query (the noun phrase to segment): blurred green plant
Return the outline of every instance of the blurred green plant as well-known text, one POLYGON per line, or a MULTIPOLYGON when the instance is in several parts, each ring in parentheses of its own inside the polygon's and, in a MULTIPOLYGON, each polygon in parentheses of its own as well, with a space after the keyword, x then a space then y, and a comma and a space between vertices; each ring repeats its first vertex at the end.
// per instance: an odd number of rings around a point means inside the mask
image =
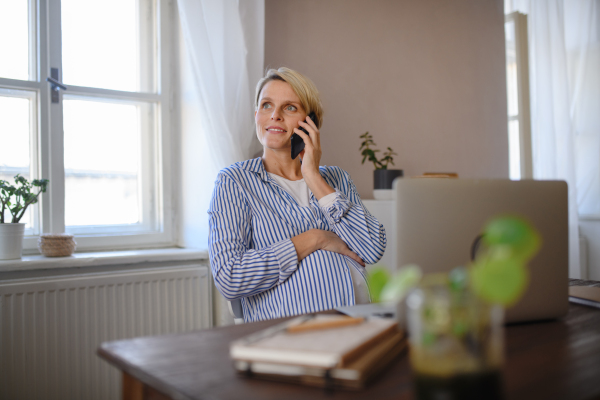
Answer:
POLYGON ((529 272, 527 266, 529 262, 538 252, 541 246, 542 240, 540 235, 536 228, 523 218, 515 216, 501 216, 493 219, 484 226, 482 238, 482 246, 470 268, 470 280, 473 291, 484 300, 490 303, 501 304, 508 307, 514 304, 519 300, 526 289, 529 281, 529 272))
MULTIPOLYGON (((473 262, 468 268, 462 267, 455 268, 443 279, 450 287, 451 291, 458 292, 470 289, 480 298, 489 303, 502 305, 508 307, 514 304, 520 299, 528 285, 529 279, 528 263, 538 252, 541 246, 542 240, 538 231, 526 219, 516 216, 500 216, 492 219, 484 226, 480 247, 473 262)), ((393 275, 382 267, 375 267, 369 272, 368 279, 372 298, 374 302, 398 301, 404 297, 410 289, 418 284, 422 277, 422 270, 417 265, 408 265, 401 268, 393 275)))
POLYGON ((402 298, 407 294, 409 290, 416 286, 422 278, 421 268, 416 265, 410 264, 399 269, 392 275, 384 266, 376 266, 369 272, 368 277, 369 288, 373 302, 387 302, 396 301, 402 298))
POLYGON ((29 205, 34 204, 38 202, 38 198, 41 193, 46 192, 49 179, 34 179, 31 183, 25 178, 17 174, 14 178, 15 182, 14 186, 3 180, 0 180, 0 223, 5 223, 5 218, 4 214, 7 209, 12 216, 11 223, 18 223, 24 215, 29 205))
POLYGON ((375 265, 369 272, 367 276, 369 289, 371 295, 372 301, 376 303, 381 301, 381 293, 386 284, 389 282, 391 275, 389 271, 384 267, 379 265, 375 265))
POLYGON ((372 135, 371 136, 368 131, 359 137, 363 140, 359 149, 363 158, 361 164, 364 164, 366 160, 373 163, 375 169, 387 169, 389 164, 395 165, 393 161, 393 155, 398 155, 389 147, 387 147, 387 151, 383 153, 383 157, 380 159, 378 159, 376 153, 380 151, 369 146, 375 146, 372 135))

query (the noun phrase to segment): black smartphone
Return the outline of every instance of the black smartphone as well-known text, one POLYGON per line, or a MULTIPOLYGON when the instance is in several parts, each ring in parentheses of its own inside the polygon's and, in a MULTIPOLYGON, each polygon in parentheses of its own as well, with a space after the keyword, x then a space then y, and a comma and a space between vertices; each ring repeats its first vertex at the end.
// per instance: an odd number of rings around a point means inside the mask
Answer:
MULTIPOLYGON (((305 146, 305 144, 303 140, 298 134, 294 133, 291 137, 291 158, 294 159, 301 153, 305 146)), ((308 116, 316 125, 316 120, 315 113, 311 112, 308 116)), ((308 134, 305 128, 300 127, 301 130, 308 134)))

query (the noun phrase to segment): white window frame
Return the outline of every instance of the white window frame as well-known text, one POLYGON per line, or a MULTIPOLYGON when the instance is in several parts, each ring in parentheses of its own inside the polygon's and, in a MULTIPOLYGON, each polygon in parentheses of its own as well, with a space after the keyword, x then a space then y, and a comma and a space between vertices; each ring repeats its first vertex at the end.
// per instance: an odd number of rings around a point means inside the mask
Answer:
POLYGON ((517 115, 508 115, 508 125, 512 121, 518 121, 519 131, 519 149, 520 179, 533 179, 533 172, 531 128, 530 103, 529 68, 527 15, 517 12, 513 12, 505 15, 505 23, 512 22, 515 28, 515 55, 517 74, 517 85, 518 111, 517 115))
MULTIPOLYGON (((38 160, 37 156, 38 152, 38 145, 36 140, 38 128, 38 118, 39 100, 38 102, 39 95, 36 91, 19 89, 15 87, 6 86, 0 86, 0 95, 8 97, 27 99, 30 101, 29 120, 30 131, 29 146, 30 172, 37 170, 38 164, 38 160)), ((26 229, 25 232, 25 236, 39 235, 41 230, 40 221, 39 208, 35 205, 28 207, 27 212, 32 214, 31 227, 26 229)), ((10 222, 11 215, 7 212, 4 216, 9 218, 7 222, 10 222)))
MULTIPOLYGON (((151 156, 156 162, 142 161, 151 166, 153 170, 144 171, 143 177, 155 174, 156 187, 152 190, 157 196, 142 196, 151 199, 156 218, 141 229, 129 230, 126 226, 86 227, 65 227, 65 181, 62 112, 63 94, 61 90, 61 104, 55 104, 50 101, 51 89, 46 79, 52 67, 62 71, 61 49, 60 0, 29 0, 30 42, 30 81, 0 78, 0 88, 35 92, 37 101, 37 117, 33 136, 30 141, 31 155, 31 178, 46 178, 50 180, 48 191, 40 197, 40 202, 34 206, 34 229, 27 232, 23 243, 25 254, 37 253, 38 233, 61 233, 66 231, 75 235, 78 251, 165 247, 175 245, 174 240, 171 155, 172 117, 174 99, 171 66, 173 43, 172 45, 173 5, 169 0, 156 0, 156 39, 158 64, 155 69, 157 85, 155 93, 131 92, 68 85, 68 89, 64 95, 103 98, 129 103, 149 102, 157 104, 155 111, 156 137, 142 144, 150 149, 142 152, 145 157, 151 156)), ((148 211, 147 203, 144 212, 148 211)))

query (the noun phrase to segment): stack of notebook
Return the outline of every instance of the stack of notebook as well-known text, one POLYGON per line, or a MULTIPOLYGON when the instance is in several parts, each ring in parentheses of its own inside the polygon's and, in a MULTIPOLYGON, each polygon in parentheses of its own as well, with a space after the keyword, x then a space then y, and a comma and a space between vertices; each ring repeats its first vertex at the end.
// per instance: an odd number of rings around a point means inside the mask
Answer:
POLYGON ((352 389, 359 389, 363 387, 402 353, 406 345, 404 334, 399 331, 395 321, 378 318, 365 319, 336 315, 310 315, 297 318, 246 337, 232 343, 230 347, 230 353, 236 369, 247 376, 326 387, 336 387, 352 389))
POLYGON ((569 286, 569 301, 572 302, 592 307, 600 308, 600 287, 584 286, 569 286))

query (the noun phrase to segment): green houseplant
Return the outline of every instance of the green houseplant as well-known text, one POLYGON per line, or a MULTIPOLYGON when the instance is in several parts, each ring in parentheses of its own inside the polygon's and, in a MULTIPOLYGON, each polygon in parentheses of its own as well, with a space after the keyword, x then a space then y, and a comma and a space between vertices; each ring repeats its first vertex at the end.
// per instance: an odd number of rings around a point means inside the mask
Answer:
POLYGON ((11 185, 8 181, 0 180, 0 259, 17 259, 21 257, 23 237, 25 224, 20 222, 29 206, 38 202, 40 194, 46 192, 49 180, 45 179, 35 179, 30 182, 25 178, 18 174, 14 177, 15 185, 11 185), (9 218, 6 214, 10 214, 9 218))
POLYGON ((362 156, 362 165, 367 161, 373 163, 374 169, 374 198, 380 200, 389 200, 392 198, 391 191, 393 182, 395 178, 403 176, 403 171, 398 169, 392 169, 388 168, 390 164, 394 166, 393 156, 397 154, 389 147, 383 152, 381 157, 378 157, 379 150, 374 148, 376 145, 371 134, 368 131, 359 137, 363 140, 359 149, 362 156))

